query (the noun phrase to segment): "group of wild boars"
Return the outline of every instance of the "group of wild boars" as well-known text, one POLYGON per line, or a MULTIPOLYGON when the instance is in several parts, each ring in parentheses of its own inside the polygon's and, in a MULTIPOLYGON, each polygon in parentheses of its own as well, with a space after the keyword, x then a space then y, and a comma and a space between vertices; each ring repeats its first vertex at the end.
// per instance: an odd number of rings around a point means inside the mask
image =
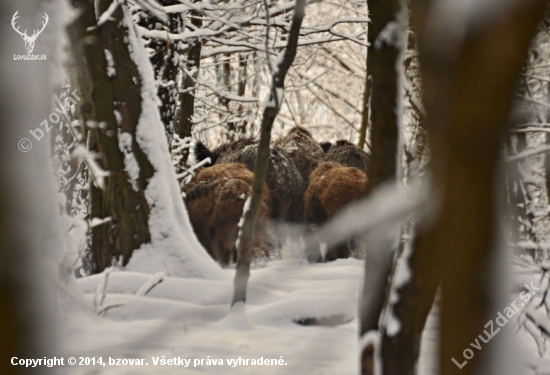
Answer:
MULTIPOLYGON (((254 174, 248 170, 244 164, 234 163, 216 165, 200 170, 189 184, 184 185, 185 201, 192 226, 199 240, 213 258, 224 266, 236 261, 236 241, 238 237, 239 225, 242 216, 244 205, 251 193, 254 174)), ((268 219, 270 215, 271 201, 271 195, 269 189, 264 185, 263 199, 256 227, 255 239, 252 248, 252 254, 254 258, 268 258, 270 254, 270 244, 275 241, 270 238, 272 233, 268 219)))
MULTIPOLYGON (((272 234, 272 223, 291 223, 313 228, 326 221, 347 204, 365 195, 368 181, 367 176, 368 155, 362 150, 347 141, 338 141, 334 145, 326 142, 318 144, 308 130, 296 126, 286 135, 271 145, 263 205, 256 230, 252 257, 268 257, 275 244, 272 234)), ((186 196, 185 200, 193 226, 198 238, 215 260, 225 265, 235 260, 236 253, 235 244, 238 234, 238 224, 243 212, 244 202, 251 192, 258 142, 251 139, 242 139, 211 150, 198 141, 193 152, 198 163, 210 157, 210 166, 202 169, 184 189, 186 196)), ((352 253, 351 241, 327 250, 325 261, 349 257, 352 253)), ((313 256, 308 259, 319 261, 320 257, 313 256)))
MULTIPOLYGON (((300 222, 302 218, 303 208, 303 201, 302 197, 306 187, 302 176, 290 156, 284 150, 274 145, 270 150, 269 163, 267 172, 266 183, 272 195, 271 208, 271 218, 276 221, 291 222, 300 222)), ((251 139, 242 139, 231 143, 224 144, 212 151, 207 148, 202 142, 197 142, 195 149, 195 158, 199 162, 209 157, 212 165, 216 164, 233 163, 242 163, 251 171, 253 171, 256 159, 258 146, 258 142, 251 139)))

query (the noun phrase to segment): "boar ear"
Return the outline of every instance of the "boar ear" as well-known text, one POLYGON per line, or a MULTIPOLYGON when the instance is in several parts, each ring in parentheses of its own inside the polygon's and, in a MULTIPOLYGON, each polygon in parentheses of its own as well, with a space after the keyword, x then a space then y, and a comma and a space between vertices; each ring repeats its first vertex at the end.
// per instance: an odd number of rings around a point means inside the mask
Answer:
POLYGON ((342 139, 336 142, 336 146, 351 146, 349 145, 353 146, 354 144, 346 140, 342 139))
POLYGON ((322 142, 321 144, 320 142, 320 147, 321 147, 324 153, 328 152, 333 146, 330 142, 322 142))
POLYGON ((210 158, 210 164, 214 164, 216 159, 215 154, 206 147, 202 142, 198 141, 195 145, 194 149, 193 150, 194 156, 197 162, 200 162, 207 158, 210 158))

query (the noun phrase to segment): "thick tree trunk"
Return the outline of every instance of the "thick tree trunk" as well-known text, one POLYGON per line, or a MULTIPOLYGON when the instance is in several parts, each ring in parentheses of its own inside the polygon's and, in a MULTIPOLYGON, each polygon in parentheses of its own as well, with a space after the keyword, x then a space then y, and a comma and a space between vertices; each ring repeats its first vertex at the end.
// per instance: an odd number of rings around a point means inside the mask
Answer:
MULTIPOLYGON (((388 332, 388 327, 384 326, 381 333, 381 357, 384 374, 414 375, 420 352, 420 346, 422 334, 437 291, 440 280, 436 265, 436 259, 432 243, 433 239, 422 226, 415 225, 414 241, 410 245, 410 254, 402 255, 401 262, 406 263, 411 272, 411 280, 399 287, 395 287, 395 277, 392 283, 393 293, 397 293, 399 297, 398 301, 394 303, 386 300, 386 315, 390 312, 400 323, 401 328, 398 333, 388 332)), ((409 9, 409 30, 407 48, 414 50, 416 46, 416 37, 411 31, 420 25, 418 21, 424 19, 424 15, 415 10, 409 9)), ((409 156, 420 162, 427 142, 424 140, 416 154, 409 156)), ((425 117, 419 112, 419 128, 426 131, 425 117)), ((404 61, 406 70, 412 61, 404 61)))
MULTIPOLYGON (((39 125, 51 110, 50 67, 45 60, 28 63, 13 60, 13 54, 24 54, 25 42, 9 26, 0 29, 0 42, 5 52, 0 59, 2 78, 0 85, 0 122, 4 124, 0 128, 0 341, 0 373, 5 375, 20 374, 53 374, 55 370, 44 366, 39 369, 11 364, 12 358, 52 358, 57 355, 55 335, 57 290, 54 281, 57 277, 66 275, 56 262, 62 250, 60 242, 55 241, 55 225, 47 226, 57 221, 52 216, 56 209, 56 194, 50 160, 51 155, 48 134, 40 142, 30 136, 28 131, 37 128, 47 131, 39 125)), ((10 20, 16 12, 31 25, 34 19, 38 25, 47 1, 23 0, 16 2, 4 1, 0 3, 0 18, 10 20)), ((39 42, 57 37, 56 22, 52 17, 39 42)), ((53 57, 45 43, 37 43, 33 54, 46 54, 49 59, 53 57)))
MULTIPOLYGON (((125 5, 119 6, 112 16, 114 21, 109 20, 98 28, 93 4, 84 0, 73 0, 72 4, 80 12, 78 18, 69 27, 69 35, 71 40, 73 83, 83 95, 79 110, 84 121, 93 120, 99 125, 88 129, 89 147, 100 155, 99 165, 109 173, 104 188, 92 183, 90 192, 91 218, 112 219, 108 222, 92 228, 92 249, 99 272, 111 265, 114 258, 126 265, 134 250, 151 240, 148 225, 149 207, 144 194, 149 179, 153 174, 153 168, 136 141, 136 129, 141 113, 141 78, 128 46, 125 40, 129 34, 123 21, 124 12, 128 12, 125 5)), ((112 0, 98 0, 100 14, 111 4, 112 0)))
MULTIPOLYGON (((396 178, 398 154, 399 131, 401 100, 401 93, 399 85, 402 50, 404 46, 404 35, 405 25, 400 24, 399 13, 403 11, 404 2, 400 0, 367 0, 371 22, 368 27, 368 40, 370 45, 367 52, 367 74, 363 102, 363 115, 360 142, 364 142, 370 114, 370 139, 371 157, 369 171, 369 192, 383 183, 396 178)), ((383 309, 387 288, 387 282, 391 269, 391 253, 384 248, 389 244, 376 241, 369 246, 367 254, 364 286, 362 307, 360 335, 363 336, 369 332, 378 330, 379 317, 383 309)), ((363 349, 361 362, 363 374, 373 374, 374 348, 370 346, 363 349)))
POLYGON ((414 375, 420 351, 420 343, 425 324, 433 303, 440 279, 436 265, 436 257, 432 243, 433 239, 429 234, 419 233, 412 244, 410 257, 404 257, 401 262, 406 262, 411 272, 411 278, 404 286, 395 289, 399 296, 399 300, 390 306, 393 315, 400 323, 400 329, 397 333, 389 332, 385 326, 381 333, 381 356, 384 375, 414 375))
POLYGON ((305 13, 305 0, 296 0, 295 11, 287 44, 283 58, 274 68, 270 97, 265 107, 262 122, 260 139, 254 171, 254 179, 250 201, 245 204, 245 211, 243 215, 243 222, 237 243, 237 261, 232 306, 236 303, 246 301, 246 291, 250 270, 250 250, 253 240, 256 222, 262 200, 264 183, 269 162, 271 131, 274 122, 282 104, 285 78, 296 56, 300 29, 305 13))
MULTIPOLYGON (((465 18, 464 40, 458 41, 446 22, 430 22, 431 28, 428 32, 423 22, 418 36, 425 104, 427 109, 432 148, 433 180, 433 195, 442 197, 440 214, 428 233, 430 241, 424 245, 432 247, 428 254, 434 254, 442 282, 440 373, 444 375, 481 373, 480 365, 489 352, 480 351, 470 361, 463 358, 463 351, 483 332, 486 321, 498 308, 492 308, 488 287, 490 270, 489 260, 493 257, 497 242, 495 237, 497 222, 494 194, 501 144, 508 125, 519 73, 537 24, 544 11, 546 0, 538 0, 530 3, 517 2, 506 9, 504 14, 488 14, 482 25, 465 18)), ((417 0, 413 9, 425 14, 432 0, 417 0)))
POLYGON ((400 116, 397 109, 401 107, 399 87, 399 67, 401 63, 398 60, 402 52, 402 41, 399 34, 404 34, 403 26, 398 18, 403 1, 399 0, 367 0, 371 20, 368 31, 368 40, 370 44, 368 51, 367 82, 371 84, 370 103, 371 131, 371 163, 369 180, 371 189, 384 182, 395 178, 396 174, 400 116))

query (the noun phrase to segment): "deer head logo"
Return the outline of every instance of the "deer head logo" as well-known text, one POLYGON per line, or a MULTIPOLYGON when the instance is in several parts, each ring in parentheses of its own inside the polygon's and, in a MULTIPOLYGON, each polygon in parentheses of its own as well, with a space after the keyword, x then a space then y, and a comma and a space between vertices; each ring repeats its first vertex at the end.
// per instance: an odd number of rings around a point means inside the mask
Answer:
POLYGON ((25 42, 25 47, 28 54, 32 53, 34 48, 36 39, 42 32, 45 28, 49 20, 49 16, 45 13, 44 17, 45 21, 43 23, 41 30, 34 30, 33 34, 30 36, 27 35, 26 30, 20 33, 18 25, 16 28, 16 21, 19 16, 17 10, 13 17, 11 23, 14 30, 19 33, 25 42))

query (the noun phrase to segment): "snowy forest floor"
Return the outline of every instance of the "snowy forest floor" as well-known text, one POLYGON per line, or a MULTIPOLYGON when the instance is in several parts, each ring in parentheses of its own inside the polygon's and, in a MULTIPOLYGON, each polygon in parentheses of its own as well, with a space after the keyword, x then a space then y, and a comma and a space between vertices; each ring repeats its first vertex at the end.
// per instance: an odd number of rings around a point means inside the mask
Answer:
MULTIPOLYGON (((288 259, 269 262, 265 268, 252 270, 246 305, 230 309, 233 270, 227 268, 227 281, 165 277, 143 296, 143 286, 155 280, 155 276, 135 272, 115 271, 78 279, 78 284, 89 304, 98 306, 95 311, 110 305, 101 318, 84 315, 76 304, 71 305, 63 317, 61 340, 65 357, 102 357, 107 366, 67 366, 59 373, 76 374, 162 374, 181 373, 204 374, 299 374, 353 375, 359 372, 358 323, 357 314, 365 261, 353 259, 311 265, 305 260, 288 259), (189 359, 204 359, 203 365, 194 366, 194 361, 184 370, 178 366, 153 366, 153 356, 168 359, 179 357, 189 359), (285 365, 277 366, 227 365, 227 359, 284 359, 285 365), (110 366, 107 358, 143 358, 147 366, 110 366), (296 324, 298 320, 306 320, 314 325, 296 324), (206 365, 207 359, 216 360, 216 365, 206 365), (223 366, 218 364, 218 359, 223 359, 223 366)), ((422 374, 432 374, 436 331, 432 315, 425 334, 421 364, 422 374)))

